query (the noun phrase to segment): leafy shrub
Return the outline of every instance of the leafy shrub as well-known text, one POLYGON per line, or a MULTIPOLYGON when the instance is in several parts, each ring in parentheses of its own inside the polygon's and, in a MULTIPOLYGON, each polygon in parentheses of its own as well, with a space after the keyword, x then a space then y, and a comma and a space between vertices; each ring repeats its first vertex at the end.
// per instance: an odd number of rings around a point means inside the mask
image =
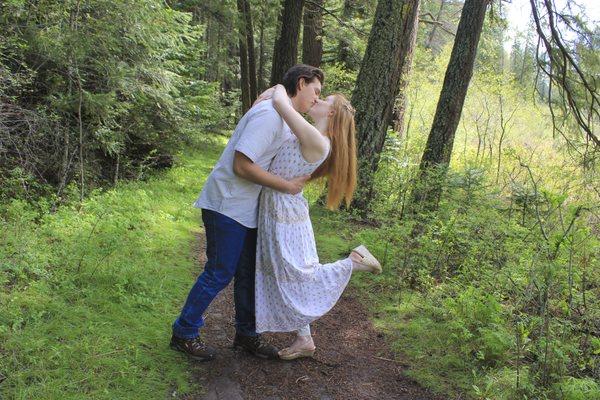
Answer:
POLYGON ((597 381, 590 378, 581 378, 568 377, 554 386, 555 394, 557 397, 565 400, 596 400, 600 399, 600 386, 597 381))
MULTIPOLYGON (((0 49, 4 55, 0 63, 0 101, 6 106, 0 136, 0 177, 13 177, 20 167, 22 177, 32 178, 49 186, 62 197, 63 191, 70 182, 77 182, 82 190, 91 190, 99 184, 114 183, 120 178, 143 178, 149 169, 169 167, 173 164, 173 155, 192 134, 197 135, 201 127, 222 127, 228 107, 220 107, 218 87, 200 80, 202 65, 197 61, 204 50, 200 38, 201 26, 191 24, 191 14, 177 11, 158 1, 117 2, 104 0, 95 0, 82 3, 50 1, 41 6, 31 2, 13 1, 3 5, 0 15, 0 49)), ((14 184, 3 190, 3 196, 22 196, 14 184)), ((47 194, 43 189, 30 184, 29 197, 47 194)))

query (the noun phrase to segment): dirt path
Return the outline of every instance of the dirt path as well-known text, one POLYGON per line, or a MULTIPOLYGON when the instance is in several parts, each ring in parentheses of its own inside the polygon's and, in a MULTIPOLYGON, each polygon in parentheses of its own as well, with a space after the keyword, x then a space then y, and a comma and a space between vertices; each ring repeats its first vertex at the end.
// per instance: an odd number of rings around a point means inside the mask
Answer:
MULTIPOLYGON (((432 394, 401 373, 406 366, 400 362, 392 360, 394 356, 381 333, 376 332, 364 307, 360 304, 356 291, 349 287, 332 311, 311 326, 317 350, 315 358, 287 361, 258 359, 242 351, 233 350, 231 346, 234 333, 232 284, 228 286, 210 306, 206 316, 206 327, 203 331, 204 339, 219 349, 218 359, 207 363, 195 363, 195 374, 201 386, 206 389, 205 393, 185 397, 190 400, 314 400, 382 399, 439 400, 443 398, 432 394)), ((291 342, 292 334, 269 334, 267 339, 281 347, 291 342)), ((198 263, 204 265, 204 237, 199 235, 195 254, 199 256, 198 263)))

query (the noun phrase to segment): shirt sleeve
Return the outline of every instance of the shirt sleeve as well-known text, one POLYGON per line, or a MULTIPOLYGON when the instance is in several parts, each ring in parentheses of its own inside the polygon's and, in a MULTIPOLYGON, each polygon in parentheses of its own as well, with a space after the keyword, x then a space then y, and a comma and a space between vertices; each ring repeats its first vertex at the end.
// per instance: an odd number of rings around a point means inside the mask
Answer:
POLYGON ((268 150, 280 133, 282 129, 282 119, 279 115, 276 110, 267 108, 256 111, 256 112, 250 119, 241 133, 240 139, 235 147, 235 151, 239 151, 256 163, 259 158, 268 150))

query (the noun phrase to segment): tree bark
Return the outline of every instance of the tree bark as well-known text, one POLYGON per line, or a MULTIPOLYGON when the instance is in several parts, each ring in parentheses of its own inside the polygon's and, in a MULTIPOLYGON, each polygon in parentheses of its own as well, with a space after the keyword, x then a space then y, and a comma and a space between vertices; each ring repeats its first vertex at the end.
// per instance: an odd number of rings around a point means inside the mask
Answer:
POLYGON ((407 95, 406 91, 408 86, 408 78, 412 67, 412 63, 414 55, 414 51, 416 44, 418 24, 418 17, 413 22, 415 25, 411 31, 410 35, 404 56, 405 59, 403 64, 403 68, 401 72, 398 96, 396 99, 393 120, 394 118, 394 130, 398 132, 399 137, 402 137, 404 128, 404 119, 407 102, 407 95))
POLYGON ((239 49, 241 80, 242 115, 248 110, 257 96, 256 69, 256 64, 254 52, 254 46, 252 24, 251 20, 250 7, 248 0, 237 0, 237 5, 239 16, 239 49))
POLYGON ((244 4, 245 29, 248 55, 248 71, 249 75, 250 97, 251 104, 257 97, 258 95, 257 83, 256 60, 254 41, 254 33, 252 21, 252 17, 249 0, 242 0, 244 4))
POLYGON ((239 33, 238 37, 239 41, 239 49, 240 71, 241 81, 240 79, 242 108, 242 114, 245 114, 249 110, 251 102, 250 97, 249 67, 248 64, 248 50, 246 38, 245 7, 245 0, 237 0, 237 5, 239 16, 239 33))
MULTIPOLYGON (((224 65, 225 67, 221 73, 221 90, 223 93, 227 93, 235 87, 233 81, 232 83, 231 74, 227 72, 234 70, 234 66, 230 64, 238 57, 239 57, 237 48, 233 40, 226 40, 226 38, 222 38, 225 43, 220 44, 226 46, 226 51, 223 51, 219 61, 220 65, 224 65)), ((228 105, 230 104, 224 103, 228 105)), ((220 37, 221 40, 221 34, 220 37)))
POLYGON ((411 47, 417 25, 420 0, 380 0, 377 5, 373 25, 352 98, 352 103, 356 109, 355 122, 356 120, 359 164, 357 192, 351 206, 365 216, 368 211, 373 195, 373 179, 385 141, 388 127, 392 121, 392 113, 395 99, 398 94, 402 72, 406 70, 406 63, 411 59, 406 57, 411 47))
POLYGON ((297 60, 299 33, 302 17, 302 11, 304 4, 304 0, 283 0, 284 4, 279 20, 280 34, 275 43, 274 49, 270 83, 271 86, 281 82, 283 76, 288 69, 296 64, 297 60))
POLYGON ((214 61, 219 59, 218 40, 218 22, 209 16, 207 21, 206 28, 205 36, 207 49, 206 54, 207 67, 205 71, 204 79, 209 82, 213 82, 219 80, 217 68, 214 61))
POLYGON ((259 30, 260 31, 259 38, 259 54, 258 77, 258 92, 263 92, 266 88, 266 78, 264 72, 264 44, 265 40, 264 33, 265 28, 264 19, 260 19, 259 30))
POLYGON ((321 64, 323 48, 322 36, 323 32, 323 10, 322 8, 325 0, 312 0, 307 3, 304 13, 303 34, 303 55, 302 59, 304 64, 311 65, 317 67, 321 64))
POLYGON ((451 157, 455 134, 460 118, 469 83, 472 76, 476 53, 487 7, 491 0, 466 0, 463 7, 454 44, 445 76, 432 126, 421 161, 417 184, 413 190, 412 201, 413 209, 419 204, 427 210, 435 210, 442 190, 442 182, 451 157))

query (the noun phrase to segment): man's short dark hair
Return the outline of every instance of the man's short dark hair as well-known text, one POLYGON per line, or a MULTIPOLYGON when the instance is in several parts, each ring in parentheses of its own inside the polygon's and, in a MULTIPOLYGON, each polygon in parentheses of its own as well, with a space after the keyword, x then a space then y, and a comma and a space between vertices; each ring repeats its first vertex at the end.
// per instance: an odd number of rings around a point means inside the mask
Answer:
POLYGON ((289 96, 293 97, 297 94, 298 83, 301 78, 305 79, 306 83, 311 83, 316 77, 323 86, 324 78, 324 74, 322 70, 316 67, 304 64, 297 64, 289 69, 285 74, 283 78, 282 83, 286 90, 289 96))

